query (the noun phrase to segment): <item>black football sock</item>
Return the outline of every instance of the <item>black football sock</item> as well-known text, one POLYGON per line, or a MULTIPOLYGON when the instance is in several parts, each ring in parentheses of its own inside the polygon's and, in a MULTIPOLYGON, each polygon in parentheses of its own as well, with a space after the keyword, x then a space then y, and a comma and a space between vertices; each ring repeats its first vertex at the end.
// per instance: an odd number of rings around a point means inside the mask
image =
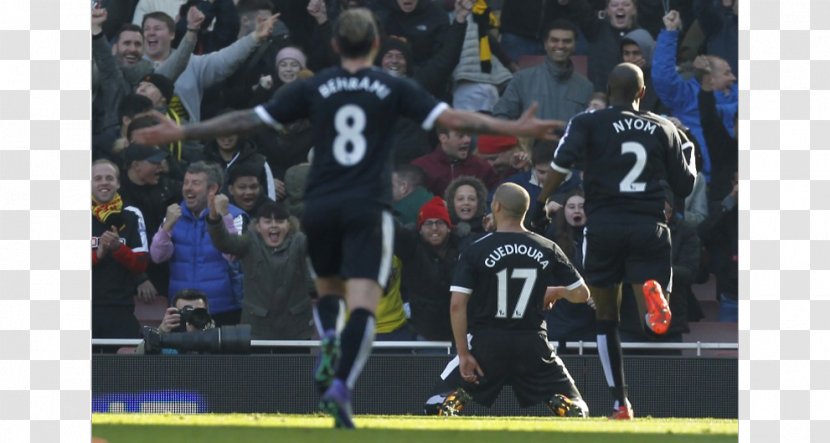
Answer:
POLYGON ((618 322, 603 320, 597 320, 597 339, 598 351, 607 383, 618 406, 624 405, 627 398, 622 363, 622 353, 620 339, 618 329, 618 322))
POLYGON ((370 354, 375 334, 375 315, 366 309, 358 308, 352 312, 341 334, 340 342, 341 350, 341 356, 335 378, 343 380, 351 391, 370 354))
POLYGON ((343 301, 342 297, 335 295, 322 295, 313 306, 313 317, 319 336, 322 338, 327 331, 341 329, 338 325, 342 320, 342 307, 343 301))

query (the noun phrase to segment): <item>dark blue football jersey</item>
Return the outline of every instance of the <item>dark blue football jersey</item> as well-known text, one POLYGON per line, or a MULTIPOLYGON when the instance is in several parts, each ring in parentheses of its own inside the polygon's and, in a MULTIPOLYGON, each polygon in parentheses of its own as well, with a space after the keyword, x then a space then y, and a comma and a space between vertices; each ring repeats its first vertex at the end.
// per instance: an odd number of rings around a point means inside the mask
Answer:
POLYGON ((555 152, 552 168, 561 172, 567 172, 570 168, 579 167, 584 170, 585 209, 589 222, 614 222, 639 219, 662 220, 665 197, 663 182, 667 182, 678 197, 685 197, 691 192, 696 174, 684 155, 684 145, 676 128, 668 120, 650 112, 637 111, 630 108, 613 106, 603 110, 580 114, 572 118, 555 152))
POLYGON ((500 329, 541 331, 546 330, 543 307, 547 286, 563 286, 573 290, 582 284, 582 278, 559 247, 552 241, 534 233, 495 232, 484 236, 469 246, 462 252, 452 280, 451 291, 471 294, 468 306, 468 330, 473 331, 484 329, 500 329))
POLYGON ((267 123, 279 129, 281 125, 308 117, 314 132, 314 156, 309 174, 305 196, 306 200, 339 201, 369 198, 387 204, 391 201, 391 155, 393 130, 397 117, 404 116, 419 122, 424 130, 430 130, 441 112, 448 108, 411 80, 391 76, 376 68, 365 68, 353 74, 338 66, 326 69, 309 79, 298 80, 282 87, 270 102, 255 109, 256 113, 267 123))

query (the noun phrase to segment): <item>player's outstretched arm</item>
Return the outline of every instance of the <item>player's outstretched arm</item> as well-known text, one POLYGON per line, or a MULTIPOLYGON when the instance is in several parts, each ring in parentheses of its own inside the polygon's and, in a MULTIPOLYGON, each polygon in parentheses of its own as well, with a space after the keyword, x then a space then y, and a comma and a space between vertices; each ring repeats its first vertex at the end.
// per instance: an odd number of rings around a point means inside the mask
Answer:
POLYGON ((564 129, 566 123, 558 120, 544 120, 536 118, 535 114, 538 104, 534 102, 517 120, 506 120, 494 118, 480 113, 451 109, 447 109, 440 114, 437 121, 440 125, 460 132, 509 135, 556 141, 559 137, 553 132, 557 129, 564 129))
POLYGON ((208 120, 183 126, 176 125, 173 121, 155 110, 154 113, 161 121, 158 125, 138 130, 133 133, 133 140, 137 143, 149 145, 162 145, 181 140, 205 140, 223 136, 248 133, 260 127, 266 125, 252 109, 227 113, 208 120))
POLYGON ((567 289, 567 287, 561 286, 549 286, 546 291, 544 301, 544 307, 552 307, 552 304, 559 299, 564 299, 572 303, 586 303, 590 297, 590 292, 586 284, 583 281, 579 286, 573 289, 567 289))

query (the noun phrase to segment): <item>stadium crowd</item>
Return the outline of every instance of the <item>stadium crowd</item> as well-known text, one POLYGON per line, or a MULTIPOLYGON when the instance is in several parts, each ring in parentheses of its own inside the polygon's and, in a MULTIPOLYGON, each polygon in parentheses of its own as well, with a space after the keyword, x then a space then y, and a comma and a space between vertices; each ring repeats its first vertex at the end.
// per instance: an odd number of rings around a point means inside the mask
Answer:
MULTIPOLYGON (((699 173, 692 194, 683 199, 666 192, 666 221, 672 233, 673 285, 670 301, 673 318, 668 335, 643 335, 634 302, 622 305, 624 339, 677 340, 702 315, 691 285, 715 278, 721 321, 737 321, 737 0, 122 0, 104 1, 92 10, 93 103, 92 182, 93 338, 140 338, 134 304, 174 298, 180 291, 203 291, 214 325, 252 324, 253 339, 311 339, 315 333, 312 320, 313 286, 306 262, 306 238, 299 223, 315 128, 307 121, 198 143, 178 142, 160 147, 132 143, 131 132, 155 124, 163 115, 181 125, 267 102, 280 87, 338 63, 330 45, 332 22, 343 9, 370 7, 384 35, 375 65, 389 74, 408 77, 451 106, 513 120, 537 100, 539 117, 567 121, 578 113, 606 107, 606 78, 613 67, 624 60, 642 67, 647 89, 640 108, 666 116, 695 143, 699 173)), ((451 341, 449 285, 461 251, 492 228, 490 205, 496 186, 507 181, 522 186, 534 202, 550 169, 556 143, 503 136, 475 136, 440 127, 428 134, 413 120, 402 118, 395 124, 394 172, 390 178, 396 221, 393 279, 377 312, 378 339, 451 341)), ((586 215, 580 174, 572 174, 546 204, 553 220, 544 231, 579 269, 586 215)), ((592 307, 560 300, 548 314, 548 337, 561 342, 596 339, 592 307)), ((180 321, 177 309, 166 310, 161 329, 173 330, 180 321)))

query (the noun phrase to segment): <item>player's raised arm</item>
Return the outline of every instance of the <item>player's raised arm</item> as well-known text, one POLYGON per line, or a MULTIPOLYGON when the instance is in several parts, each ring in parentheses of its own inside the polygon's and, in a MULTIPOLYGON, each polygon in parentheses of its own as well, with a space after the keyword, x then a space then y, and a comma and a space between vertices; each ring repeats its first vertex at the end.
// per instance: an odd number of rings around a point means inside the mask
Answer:
POLYGON ((248 133, 267 124, 251 109, 227 113, 205 121, 181 126, 177 125, 170 119, 160 113, 156 113, 160 121, 158 125, 133 132, 134 142, 149 145, 165 145, 172 142, 186 139, 191 140, 198 140, 211 139, 223 136, 248 133))
POLYGON ((494 118, 480 113, 457 110, 449 108, 443 111, 437 119, 438 124, 460 132, 509 135, 557 141, 558 136, 553 132, 557 129, 564 129, 565 122, 557 120, 544 120, 536 118, 535 114, 538 104, 534 102, 517 120, 506 120, 494 118))

